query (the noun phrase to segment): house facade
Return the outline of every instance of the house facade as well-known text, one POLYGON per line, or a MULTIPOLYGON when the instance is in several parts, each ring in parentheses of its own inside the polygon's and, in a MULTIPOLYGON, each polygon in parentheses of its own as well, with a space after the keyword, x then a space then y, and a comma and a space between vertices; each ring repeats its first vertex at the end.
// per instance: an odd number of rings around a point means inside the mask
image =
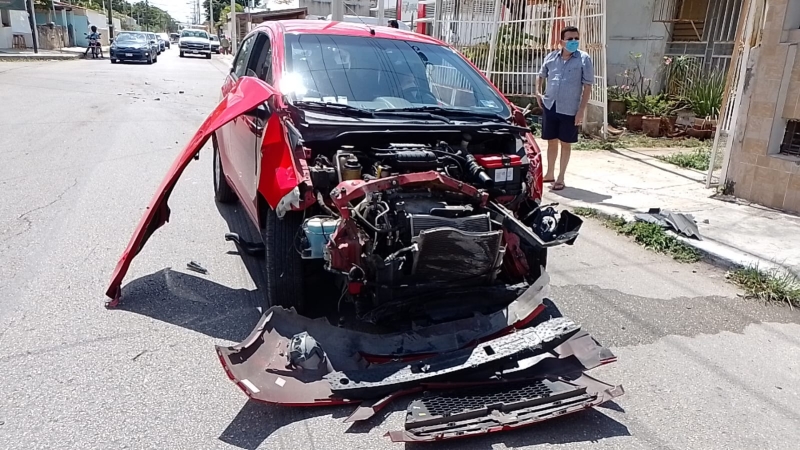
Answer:
POLYGON ((750 0, 759 9, 754 16, 750 42, 745 42, 752 47, 742 70, 744 74, 737 105, 736 124, 723 173, 725 186, 734 196, 767 206, 800 214, 800 55, 797 50, 800 43, 800 0, 750 0))

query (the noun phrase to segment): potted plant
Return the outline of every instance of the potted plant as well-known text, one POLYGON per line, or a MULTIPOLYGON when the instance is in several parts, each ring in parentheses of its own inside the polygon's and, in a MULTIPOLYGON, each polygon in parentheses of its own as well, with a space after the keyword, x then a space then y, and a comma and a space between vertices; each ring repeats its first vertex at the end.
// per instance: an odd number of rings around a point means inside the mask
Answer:
POLYGON ((717 71, 712 71, 696 78, 687 80, 686 91, 686 100, 696 117, 693 125, 691 129, 687 130, 688 135, 702 139, 710 138, 713 134, 716 128, 716 121, 719 115, 724 94, 725 82, 725 76, 723 72, 717 71))
POLYGON ((626 85, 620 86, 609 86, 607 92, 607 100, 608 112, 621 116, 625 115, 627 111, 626 99, 630 92, 630 87, 626 85))
POLYGON ((675 102, 669 98, 666 94, 660 94, 658 95, 650 95, 645 97, 643 109, 645 114, 642 119, 642 127, 647 136, 656 138, 661 136, 662 129, 665 128, 663 124, 665 116, 669 115, 674 108, 675 102))
POLYGON ((626 69, 622 75, 625 80, 624 85, 629 88, 626 98, 626 103, 627 111, 626 122, 627 128, 631 131, 642 131, 642 118, 646 112, 646 98, 650 93, 650 79, 643 77, 641 70, 641 54, 630 53, 631 60, 635 63, 633 69, 626 69))

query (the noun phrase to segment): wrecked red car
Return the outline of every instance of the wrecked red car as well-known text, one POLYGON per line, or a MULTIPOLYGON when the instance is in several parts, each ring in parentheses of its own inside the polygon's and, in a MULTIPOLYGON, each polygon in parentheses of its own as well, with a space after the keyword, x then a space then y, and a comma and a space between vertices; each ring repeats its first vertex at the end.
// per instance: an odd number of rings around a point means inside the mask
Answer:
POLYGON ((168 196, 183 170, 210 139, 213 149, 215 200, 240 203, 263 237, 262 242, 244 242, 234 234, 227 235, 248 258, 263 258, 266 277, 264 315, 245 342, 216 350, 226 373, 251 399, 290 406, 358 404, 348 421, 365 420, 397 397, 410 396, 405 428, 389 435, 395 441, 429 441, 511 429, 594 406, 622 394, 622 389, 591 378, 584 372, 616 358, 574 322, 562 316, 547 296, 547 249, 575 242, 582 223, 578 217, 542 203, 541 155, 522 114, 471 64, 456 51, 427 36, 384 27, 302 20, 264 23, 244 38, 222 90, 222 99, 167 174, 115 270, 107 292, 110 308, 123 298, 121 284, 130 263, 152 233, 169 219, 168 196))

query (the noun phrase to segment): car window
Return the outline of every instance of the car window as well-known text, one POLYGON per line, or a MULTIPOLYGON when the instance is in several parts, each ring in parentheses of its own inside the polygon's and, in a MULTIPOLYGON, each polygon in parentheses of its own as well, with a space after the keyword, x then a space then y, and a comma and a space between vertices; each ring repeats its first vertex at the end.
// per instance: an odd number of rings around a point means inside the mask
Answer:
POLYGON ((434 105, 497 113, 506 117, 511 114, 505 101, 489 83, 461 56, 450 48, 440 45, 392 39, 336 35, 287 34, 285 38, 286 68, 281 83, 281 90, 293 100, 334 101, 368 109, 377 109, 390 107, 434 105))
POLYGON ((253 76, 260 78, 269 84, 272 84, 273 80, 272 65, 272 48, 270 36, 264 32, 258 32, 252 53, 259 56, 250 59, 249 69, 255 74, 253 76))
POLYGON ((181 37, 192 37, 203 38, 208 39, 208 35, 205 31, 199 30, 185 30, 181 33, 181 37))
POLYGON ((252 50, 256 35, 252 35, 244 40, 241 45, 237 54, 234 64, 234 74, 238 77, 246 75, 248 68, 248 61, 252 52, 252 50))

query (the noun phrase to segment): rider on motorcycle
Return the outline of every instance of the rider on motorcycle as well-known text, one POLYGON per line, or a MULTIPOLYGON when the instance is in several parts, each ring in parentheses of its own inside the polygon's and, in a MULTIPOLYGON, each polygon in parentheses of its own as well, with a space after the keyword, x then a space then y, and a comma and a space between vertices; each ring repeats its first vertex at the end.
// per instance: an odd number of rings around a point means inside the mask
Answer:
POLYGON ((91 29, 91 33, 87 35, 87 37, 89 44, 84 54, 85 57, 93 46, 99 44, 100 37, 100 33, 97 32, 97 27, 93 25, 89 28, 91 29))

